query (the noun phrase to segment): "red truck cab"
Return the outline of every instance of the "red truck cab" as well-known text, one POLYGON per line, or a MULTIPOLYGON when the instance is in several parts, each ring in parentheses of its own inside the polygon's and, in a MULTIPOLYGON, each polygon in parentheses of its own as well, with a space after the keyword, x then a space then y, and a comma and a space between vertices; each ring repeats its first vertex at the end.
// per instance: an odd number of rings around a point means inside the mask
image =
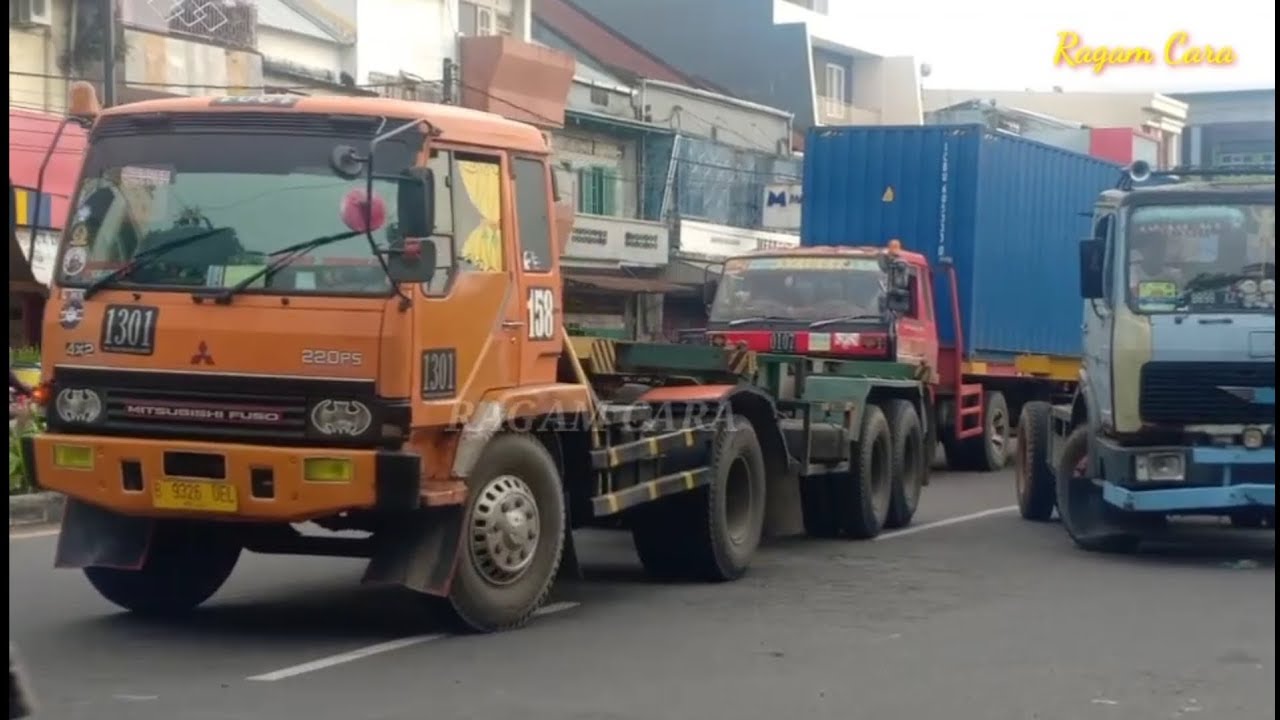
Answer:
POLYGON ((938 381, 939 342, 934 310, 932 277, 926 259, 919 253, 902 250, 897 240, 884 247, 812 247, 763 251, 728 259, 709 309, 707 332, 711 344, 737 346, 764 353, 791 354, 854 361, 898 362, 925 368, 924 380, 932 385, 938 381))

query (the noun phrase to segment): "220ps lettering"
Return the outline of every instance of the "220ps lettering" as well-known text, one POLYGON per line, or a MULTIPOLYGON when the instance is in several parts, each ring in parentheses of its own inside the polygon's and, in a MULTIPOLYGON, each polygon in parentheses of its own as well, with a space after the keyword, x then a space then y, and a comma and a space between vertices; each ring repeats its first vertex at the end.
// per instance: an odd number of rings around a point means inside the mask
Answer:
POLYGON ((306 349, 302 350, 301 362, 305 365, 336 366, 343 366, 358 367, 362 365, 363 357, 362 352, 318 349, 306 349))

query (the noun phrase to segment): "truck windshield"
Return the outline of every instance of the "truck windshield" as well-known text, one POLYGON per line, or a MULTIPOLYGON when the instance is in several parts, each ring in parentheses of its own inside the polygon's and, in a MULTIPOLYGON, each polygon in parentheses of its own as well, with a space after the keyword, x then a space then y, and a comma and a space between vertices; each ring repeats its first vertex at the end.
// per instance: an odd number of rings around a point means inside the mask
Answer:
POLYGON ((1129 303, 1134 310, 1143 313, 1176 312, 1275 312, 1275 228, 1274 205, 1179 205, 1175 206, 1141 206, 1130 213, 1128 224, 1127 270, 1129 303))
POLYGON ((878 317, 885 288, 885 278, 878 261, 869 257, 788 257, 737 258, 728 261, 709 315, 710 323, 726 323, 756 318, 804 323, 839 317, 878 317))
MULTIPOLYGON (((335 174, 329 160, 336 145, 366 148, 367 139, 335 136, 236 133, 185 133, 110 135, 95 141, 89 151, 58 267, 59 285, 82 288, 154 247, 172 245, 110 286, 184 290, 230 287, 271 262, 273 252, 307 240, 349 230, 342 220, 343 201, 350 191, 365 189, 365 178, 346 179, 335 174)), ((253 292, 387 295, 392 288, 363 234, 319 247, 248 289, 253 292)), ((375 175, 393 177, 413 164, 421 146, 410 135, 380 144, 375 162, 375 175)), ((386 221, 373 235, 383 247, 395 231, 397 188, 394 180, 374 179, 374 194, 386 204, 386 221)))

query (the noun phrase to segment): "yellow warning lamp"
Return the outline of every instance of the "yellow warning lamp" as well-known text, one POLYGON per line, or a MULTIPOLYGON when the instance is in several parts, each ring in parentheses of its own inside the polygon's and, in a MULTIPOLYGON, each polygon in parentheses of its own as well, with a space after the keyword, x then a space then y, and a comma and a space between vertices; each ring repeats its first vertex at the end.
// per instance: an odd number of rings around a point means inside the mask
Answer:
POLYGON ((887 245, 887 251, 890 255, 894 255, 898 254, 901 250, 901 244, 900 240, 896 239, 891 239, 887 245))
POLYGON ((96 91, 93 85, 84 81, 76 81, 71 84, 68 93, 68 116, 90 120, 94 119, 101 111, 101 106, 97 97, 96 91))

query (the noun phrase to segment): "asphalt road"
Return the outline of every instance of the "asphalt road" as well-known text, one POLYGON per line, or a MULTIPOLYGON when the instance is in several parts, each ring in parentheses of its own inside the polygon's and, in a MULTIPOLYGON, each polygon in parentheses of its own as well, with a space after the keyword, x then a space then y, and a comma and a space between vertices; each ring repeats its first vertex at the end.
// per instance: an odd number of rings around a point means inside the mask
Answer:
POLYGON ((559 587, 547 614, 519 632, 483 637, 441 636, 411 597, 355 588, 361 567, 356 561, 246 555, 224 590, 185 624, 148 623, 129 618, 96 596, 78 572, 51 570, 54 537, 10 537, 10 634, 25 656, 45 718, 56 720, 499 720, 857 720, 864 717, 894 720, 1265 720, 1275 717, 1275 590, 1273 534, 1192 533, 1198 542, 1155 547, 1136 557, 1101 557, 1074 550, 1059 526, 1024 523, 1011 511, 1011 479, 1008 472, 994 475, 935 475, 914 527, 873 542, 787 541, 764 549, 748 577, 731 585, 660 585, 643 580, 626 535, 596 532, 578 537, 589 580, 559 587))

